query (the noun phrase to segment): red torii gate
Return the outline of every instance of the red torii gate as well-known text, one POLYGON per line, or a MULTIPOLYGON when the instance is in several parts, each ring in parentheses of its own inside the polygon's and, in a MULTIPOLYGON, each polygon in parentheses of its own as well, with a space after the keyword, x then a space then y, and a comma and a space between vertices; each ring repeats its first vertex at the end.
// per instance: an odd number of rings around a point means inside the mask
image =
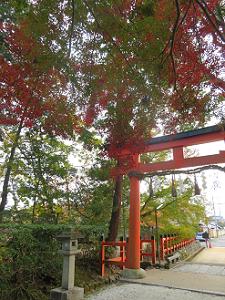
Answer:
POLYGON ((128 174, 130 179, 130 199, 129 222, 129 238, 127 258, 127 265, 125 271, 125 276, 132 278, 140 278, 144 276, 144 271, 140 267, 140 183, 137 174, 143 174, 149 172, 153 172, 161 170, 172 170, 185 168, 212 164, 225 163, 225 151, 221 151, 217 154, 197 157, 185 158, 183 151, 184 147, 213 142, 221 140, 225 140, 225 125, 216 125, 208 127, 176 134, 152 138, 143 143, 135 145, 134 143, 131 147, 121 147, 111 148, 109 151, 109 156, 115 158, 119 162, 119 166, 111 170, 111 175, 114 176, 128 174), (173 155, 173 159, 168 161, 154 163, 144 164, 140 162, 140 154, 150 152, 162 151, 172 149, 173 155))

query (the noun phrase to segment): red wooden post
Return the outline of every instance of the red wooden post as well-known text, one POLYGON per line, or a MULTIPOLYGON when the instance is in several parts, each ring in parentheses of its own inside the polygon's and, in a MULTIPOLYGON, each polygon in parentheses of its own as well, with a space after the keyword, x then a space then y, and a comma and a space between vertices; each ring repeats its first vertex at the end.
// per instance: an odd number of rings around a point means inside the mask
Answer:
POLYGON ((167 255, 170 254, 171 254, 171 236, 172 235, 168 234, 167 239, 167 246, 168 250, 167 251, 167 255))
POLYGON ((173 248, 174 240, 173 235, 171 235, 171 253, 175 252, 174 251, 174 246, 173 248))
POLYGON ((153 265, 156 264, 156 245, 154 236, 152 236, 151 239, 151 244, 152 254, 151 252, 152 256, 152 263, 153 265))
POLYGON ((161 252, 160 250, 161 253, 158 255, 160 255, 162 260, 164 260, 165 251, 165 247, 164 243, 165 239, 163 236, 160 236, 160 248, 161 252))
POLYGON ((120 241, 121 245, 120 243, 120 255, 122 263, 121 268, 122 269, 124 269, 125 265, 124 267, 125 259, 125 243, 122 238, 120 241))
POLYGON ((169 251, 169 236, 167 235, 165 235, 165 250, 164 250, 166 255, 168 255, 169 251))
POLYGON ((104 277, 105 271, 105 250, 104 241, 102 241, 101 246, 101 276, 104 277))
POLYGON ((139 180, 136 176, 131 176, 130 179, 130 206, 129 227, 129 235, 128 252, 128 256, 127 267, 130 269, 139 269, 140 267, 140 185, 139 180))
POLYGON ((172 253, 175 252, 176 248, 175 241, 175 236, 176 235, 172 234, 172 253))

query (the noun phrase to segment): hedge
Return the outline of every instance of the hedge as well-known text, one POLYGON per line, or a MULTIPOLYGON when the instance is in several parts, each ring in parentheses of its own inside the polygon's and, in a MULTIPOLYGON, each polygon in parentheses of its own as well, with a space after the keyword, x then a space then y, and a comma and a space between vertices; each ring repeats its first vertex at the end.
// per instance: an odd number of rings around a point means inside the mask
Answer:
POLYGON ((59 247, 59 243, 56 237, 62 232, 72 228, 81 233, 84 237, 84 241, 88 241, 88 245, 92 245, 90 249, 97 243, 99 237, 105 230, 105 228, 89 226, 75 227, 68 225, 0 225, 0 300, 42 300, 49 299, 49 292, 51 288, 60 286, 62 270, 62 256, 58 253, 59 247))

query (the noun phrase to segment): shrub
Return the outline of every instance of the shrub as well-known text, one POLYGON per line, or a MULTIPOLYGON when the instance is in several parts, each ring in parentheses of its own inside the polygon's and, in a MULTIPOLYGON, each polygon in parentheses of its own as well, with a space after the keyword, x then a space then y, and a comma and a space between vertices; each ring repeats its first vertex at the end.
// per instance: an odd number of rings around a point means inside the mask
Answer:
MULTIPOLYGON (((55 237, 62 232, 71 227, 67 225, 22 225, 6 226, 0 225, 0 300, 42 300, 49 299, 49 290, 60 285, 62 270, 62 257, 58 253, 59 247, 59 243, 55 237)), ((87 226, 83 228, 79 228, 79 231, 86 236, 85 239, 89 241, 89 246, 87 250, 93 258, 92 252, 97 254, 97 236, 102 232, 102 228, 87 226)), ((85 254, 85 259, 88 257, 85 254)), ((83 264, 81 258, 81 265, 83 264)))

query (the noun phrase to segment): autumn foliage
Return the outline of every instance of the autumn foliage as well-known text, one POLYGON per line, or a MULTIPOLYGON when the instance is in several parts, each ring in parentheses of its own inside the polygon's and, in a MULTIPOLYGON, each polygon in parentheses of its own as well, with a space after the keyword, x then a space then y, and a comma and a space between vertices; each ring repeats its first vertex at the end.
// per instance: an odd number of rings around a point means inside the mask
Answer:
POLYGON ((4 43, 4 47, 7 51, 7 55, 0 54, 0 84, 1 88, 0 93, 0 124, 5 125, 17 125, 22 123, 22 127, 33 127, 41 118, 43 127, 49 132, 62 135, 66 135, 73 132, 77 122, 74 108, 68 106, 67 101, 68 97, 66 93, 68 81, 67 77, 54 67, 46 67, 46 63, 42 60, 45 53, 45 49, 43 45, 26 33, 26 23, 18 26, 8 23, 0 23, 0 32, 3 37, 4 43), (57 118, 58 123, 54 122, 57 118), (66 125, 70 124, 70 128, 66 125))
POLYGON ((99 118, 104 125, 111 144, 128 144, 137 143, 147 137, 151 136, 151 130, 156 127, 158 122, 162 123, 164 131, 171 132, 182 129, 184 124, 192 124, 192 126, 202 126, 223 102, 224 90, 224 81, 221 74, 224 67, 224 23, 221 13, 221 0, 195 1, 175 1, 161 0, 159 1, 114 1, 110 4, 86 4, 94 20, 93 30, 102 37, 102 42, 107 50, 107 57, 101 64, 92 62, 89 71, 95 72, 95 66, 97 66, 98 81, 94 80, 95 88, 90 98, 86 118, 88 124, 99 118), (112 78, 113 73, 116 78, 112 78))
POLYGON ((1 55, 0 79, 1 89, 1 124, 17 124, 23 118, 24 126, 33 126, 35 120, 42 118, 46 128, 60 135, 65 129, 58 124, 66 126, 66 130, 80 130, 82 126, 93 127, 112 144, 131 144, 142 140, 150 136, 159 123, 163 125, 163 130, 167 132, 182 130, 185 124, 196 126, 203 125, 221 105, 224 94, 224 82, 221 74, 224 67, 224 24, 221 0, 157 0, 95 1, 83 1, 78 3, 75 10, 73 2, 67 1, 62 5, 60 1, 53 4, 44 0, 31 4, 31 14, 17 25, 10 23, 2 23, 0 29, 8 55, 1 55), (59 52, 58 62, 51 65, 49 57, 45 54, 51 52, 56 56, 59 52), (36 21, 40 28, 36 30, 36 36, 30 30, 35 28, 36 21), (61 57, 65 64, 59 68, 61 57), (55 124, 56 117, 59 122, 55 124))

